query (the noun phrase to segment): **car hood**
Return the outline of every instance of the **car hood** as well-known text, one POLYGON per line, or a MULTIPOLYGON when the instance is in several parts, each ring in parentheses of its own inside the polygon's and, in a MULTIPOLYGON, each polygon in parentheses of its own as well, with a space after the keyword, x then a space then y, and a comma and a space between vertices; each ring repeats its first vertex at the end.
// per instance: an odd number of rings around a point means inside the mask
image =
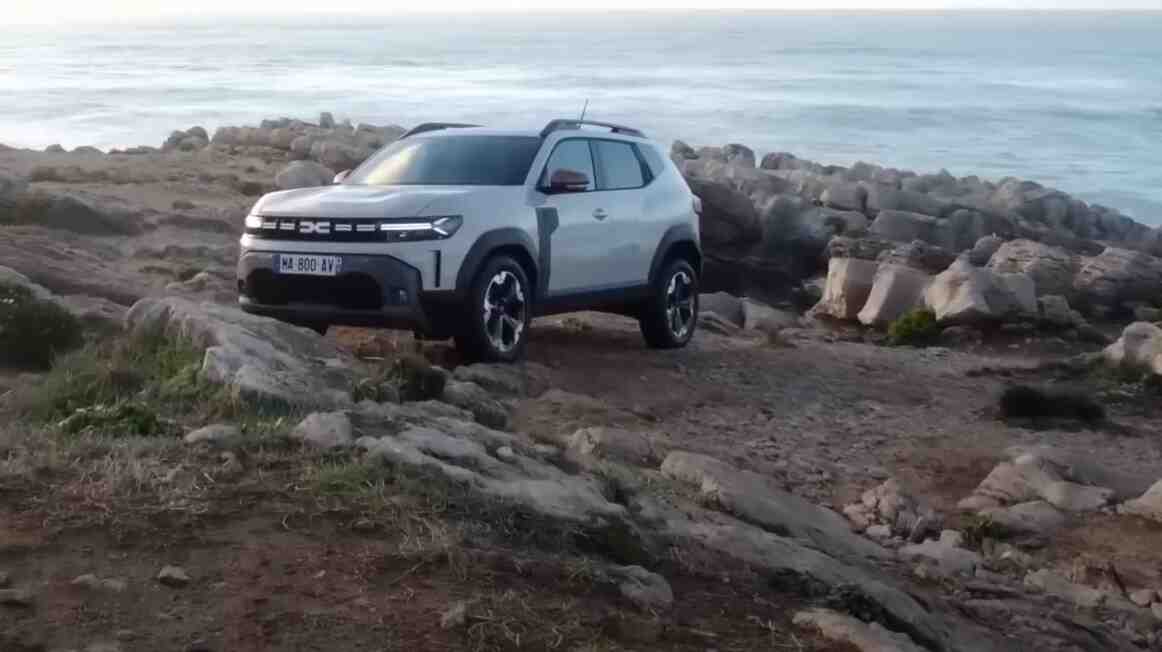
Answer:
POLYGON ((445 213, 473 194, 485 192, 485 188, 394 186, 336 185, 330 186, 289 190, 267 194, 256 203, 251 212, 259 215, 275 217, 385 218, 406 218, 445 213))

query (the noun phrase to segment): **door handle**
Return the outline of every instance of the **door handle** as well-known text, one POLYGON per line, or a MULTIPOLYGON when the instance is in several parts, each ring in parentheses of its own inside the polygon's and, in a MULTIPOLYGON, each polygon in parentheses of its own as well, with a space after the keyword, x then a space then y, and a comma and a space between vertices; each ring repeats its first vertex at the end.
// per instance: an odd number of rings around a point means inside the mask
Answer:
POLYGON ((603 209, 599 208, 593 211, 593 217, 599 220, 603 220, 608 217, 608 213, 603 209))

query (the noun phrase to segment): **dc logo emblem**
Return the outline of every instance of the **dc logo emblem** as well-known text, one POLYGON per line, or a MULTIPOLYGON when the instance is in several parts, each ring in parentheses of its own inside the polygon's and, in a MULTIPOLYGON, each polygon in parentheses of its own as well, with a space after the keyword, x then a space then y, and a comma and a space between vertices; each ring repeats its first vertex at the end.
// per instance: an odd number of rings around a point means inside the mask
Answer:
POLYGON ((299 224, 299 230, 301 234, 330 234, 330 222, 317 222, 301 221, 299 224))

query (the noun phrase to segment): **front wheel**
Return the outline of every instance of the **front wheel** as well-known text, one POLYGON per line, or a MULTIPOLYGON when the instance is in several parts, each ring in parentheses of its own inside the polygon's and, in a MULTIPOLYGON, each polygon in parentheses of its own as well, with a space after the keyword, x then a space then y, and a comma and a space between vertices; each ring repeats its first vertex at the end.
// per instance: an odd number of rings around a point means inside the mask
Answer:
POLYGON ((643 307, 639 323, 644 338, 649 346, 664 349, 684 347, 692 337, 697 325, 698 309, 698 277, 692 266, 686 260, 678 259, 668 263, 651 288, 651 294, 643 307))
POLYGON ((467 315, 462 331, 455 336, 456 347, 468 358, 488 362, 509 362, 517 360, 523 355, 532 311, 531 289, 527 276, 519 263, 507 256, 497 256, 490 259, 475 277, 467 301, 467 315))

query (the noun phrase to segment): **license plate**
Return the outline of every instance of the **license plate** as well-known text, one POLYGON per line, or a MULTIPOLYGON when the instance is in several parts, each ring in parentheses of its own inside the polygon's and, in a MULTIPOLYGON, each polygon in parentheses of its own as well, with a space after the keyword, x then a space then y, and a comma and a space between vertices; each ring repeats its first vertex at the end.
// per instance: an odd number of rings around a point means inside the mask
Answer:
POLYGON ((276 258, 276 266, 279 274, 290 274, 324 276, 334 276, 340 273, 343 258, 338 256, 303 255, 299 254, 278 254, 276 258))

